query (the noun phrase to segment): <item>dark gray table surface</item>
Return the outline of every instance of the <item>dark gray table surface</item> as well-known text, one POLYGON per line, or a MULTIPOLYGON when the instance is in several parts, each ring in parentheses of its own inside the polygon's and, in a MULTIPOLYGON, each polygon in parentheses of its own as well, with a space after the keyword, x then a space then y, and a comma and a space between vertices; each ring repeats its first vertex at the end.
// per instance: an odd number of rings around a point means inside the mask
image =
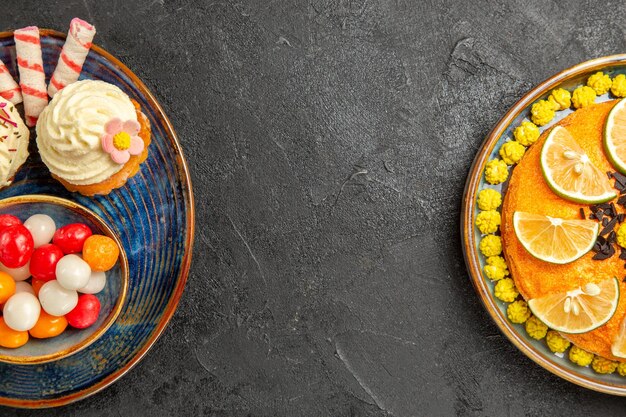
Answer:
POLYGON ((57 410, 29 411, 0 408, 0 416, 497 416, 553 416, 624 415, 626 400, 588 391, 557 378, 531 362, 500 334, 480 303, 468 279, 460 247, 459 210, 465 178, 476 150, 499 117, 532 86, 562 69, 585 60, 626 51, 626 12, 622 1, 485 1, 329 0, 154 1, 96 0, 46 1, 4 0, 0 6, 0 31, 33 24, 65 31, 72 16, 81 16, 98 26, 96 42, 121 59, 151 88, 173 122, 186 153, 194 183, 197 215, 194 261, 185 294, 169 328, 143 361, 113 386, 81 402, 57 410))

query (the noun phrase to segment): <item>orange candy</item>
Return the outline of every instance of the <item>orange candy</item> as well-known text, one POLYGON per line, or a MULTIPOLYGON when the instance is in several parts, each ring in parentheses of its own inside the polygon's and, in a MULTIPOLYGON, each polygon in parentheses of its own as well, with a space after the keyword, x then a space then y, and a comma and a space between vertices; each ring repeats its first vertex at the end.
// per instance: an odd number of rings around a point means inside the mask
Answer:
POLYGON ((17 348, 22 346, 28 342, 29 336, 28 331, 17 331, 10 328, 6 325, 3 318, 0 318, 0 346, 7 348, 17 348))
POLYGON ((119 256, 119 249, 115 241, 108 237, 100 235, 93 235, 85 240, 82 254, 84 261, 88 263, 93 271, 107 271, 115 265, 119 256))
POLYGON ((14 294, 16 289, 15 282, 12 277, 8 274, 4 272, 0 272, 0 304, 4 303, 14 294))
POLYGON ((66 328, 68 324, 67 319, 63 316, 53 316, 42 310, 38 320, 34 327, 28 331, 32 337, 41 339, 54 337, 60 335, 66 328))
POLYGON ((33 278, 31 284, 35 293, 36 296, 38 296, 40 289, 46 282, 47 281, 40 280, 33 278))

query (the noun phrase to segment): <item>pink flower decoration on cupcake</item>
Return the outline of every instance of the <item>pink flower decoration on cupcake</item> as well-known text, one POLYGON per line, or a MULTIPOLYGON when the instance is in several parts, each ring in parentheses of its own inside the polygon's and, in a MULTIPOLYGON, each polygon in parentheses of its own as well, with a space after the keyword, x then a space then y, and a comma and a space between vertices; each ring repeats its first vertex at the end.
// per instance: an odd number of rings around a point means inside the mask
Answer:
POLYGON ((123 121, 118 118, 113 118, 105 124, 105 132, 101 138, 102 144, 102 148, 106 153, 110 154, 112 160, 118 164, 125 164, 129 160, 131 155, 138 155, 142 153, 144 149, 144 141, 138 136, 141 126, 137 121, 131 120, 123 121))

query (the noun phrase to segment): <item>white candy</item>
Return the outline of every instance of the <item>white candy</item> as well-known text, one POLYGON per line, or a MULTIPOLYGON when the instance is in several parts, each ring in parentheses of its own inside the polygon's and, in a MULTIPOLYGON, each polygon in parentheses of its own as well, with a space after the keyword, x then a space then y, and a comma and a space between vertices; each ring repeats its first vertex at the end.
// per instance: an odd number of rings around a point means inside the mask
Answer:
POLYGON ((31 275, 29 268, 30 268, 30 259, 24 266, 17 268, 7 268, 4 264, 0 263, 0 271, 5 272, 11 276, 15 281, 23 281, 29 278, 31 275))
POLYGON ((94 294, 98 293, 104 289, 106 282, 106 276, 104 272, 98 271, 94 271, 96 272, 92 272, 88 282, 84 287, 78 289, 78 292, 86 294, 94 294))
POLYGON ((59 260, 56 266, 56 278, 60 285, 69 290, 77 290, 87 285, 91 275, 91 267, 80 256, 73 254, 65 256, 59 260))
POLYGON ((12 329, 18 331, 27 331, 34 327, 39 317, 41 309, 40 303, 34 295, 27 292, 20 292, 15 294, 7 300, 4 306, 3 313, 4 320, 7 326, 12 329))
POLYGON ((76 306, 78 301, 78 294, 76 291, 63 288, 55 279, 44 284, 39 291, 39 300, 44 311, 53 316, 61 316, 66 314, 73 310, 76 306))
POLYGON ((56 225, 53 219, 49 216, 42 214, 35 214, 27 219, 24 223, 24 226, 31 232, 34 242, 34 247, 37 248, 43 245, 51 242, 56 229, 56 225))
POLYGON ((35 292, 31 284, 21 281, 15 283, 16 288, 15 291, 16 294, 22 292, 27 292, 31 294, 35 295, 35 292))

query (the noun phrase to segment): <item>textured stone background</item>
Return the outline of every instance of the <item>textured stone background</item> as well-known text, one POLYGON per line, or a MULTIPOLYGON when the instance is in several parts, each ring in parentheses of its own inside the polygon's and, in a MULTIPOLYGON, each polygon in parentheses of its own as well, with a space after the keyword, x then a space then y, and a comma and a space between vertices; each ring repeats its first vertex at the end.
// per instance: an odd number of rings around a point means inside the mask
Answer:
POLYGON ((0 416, 366 416, 623 415, 626 400, 583 390, 546 372, 517 351, 492 324, 469 283, 461 252, 458 225, 462 190, 473 155, 496 120, 533 85, 566 67, 594 57, 625 52, 626 11, 623 1, 442 1, 376 0, 108 1, 88 0, 52 1, 2 0, 0 30, 35 24, 65 31, 72 16, 80 16, 97 24, 97 42, 125 62, 155 92, 177 129, 190 164, 197 202, 197 235, 192 272, 180 307, 164 336, 140 364, 112 387, 80 403, 52 411, 21 411, 0 408, 0 416))

